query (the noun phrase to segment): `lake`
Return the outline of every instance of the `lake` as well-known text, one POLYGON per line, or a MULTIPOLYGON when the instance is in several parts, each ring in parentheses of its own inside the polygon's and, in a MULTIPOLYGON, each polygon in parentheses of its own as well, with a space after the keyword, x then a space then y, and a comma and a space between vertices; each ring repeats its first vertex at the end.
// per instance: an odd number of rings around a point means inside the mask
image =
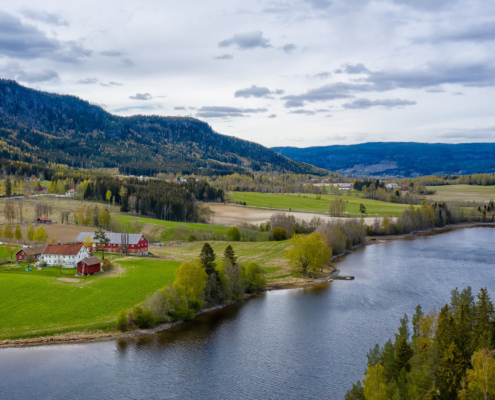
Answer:
POLYGON ((239 304, 201 316, 192 321, 160 334, 145 337, 99 343, 59 345, 14 349, 0 349, 0 399, 190 399, 342 399, 350 384, 363 377, 368 349, 378 342, 382 344, 395 333, 401 317, 407 312, 410 319, 418 302, 426 310, 442 307, 448 301, 453 288, 471 286, 476 294, 480 287, 487 287, 491 295, 495 297, 494 246, 495 228, 471 228, 369 246, 359 249, 341 259, 337 266, 343 275, 354 275, 355 281, 337 281, 310 288, 269 292, 239 304))

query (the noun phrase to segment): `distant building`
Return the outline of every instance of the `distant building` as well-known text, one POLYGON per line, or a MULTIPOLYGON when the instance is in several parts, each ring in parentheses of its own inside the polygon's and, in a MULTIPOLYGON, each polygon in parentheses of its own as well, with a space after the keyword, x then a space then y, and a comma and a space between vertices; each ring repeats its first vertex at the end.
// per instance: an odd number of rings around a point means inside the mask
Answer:
MULTIPOLYGON (((143 234, 128 234, 128 253, 138 255, 148 255, 148 249, 149 241, 143 234)), ((115 253, 120 254, 124 252, 122 245, 122 233, 105 233, 106 237, 111 241, 105 246, 105 251, 109 253, 115 253)), ((90 236, 92 241, 94 241, 95 232, 81 232, 74 242, 81 244, 85 242, 87 237, 90 236)), ((98 245, 95 242, 90 250, 93 251, 97 251, 98 245)))
POLYGON ((353 188, 353 184, 351 183, 342 183, 338 184, 339 191, 340 190, 352 190, 353 188))
POLYGON ((402 185, 401 188, 401 190, 408 190, 409 189, 408 185, 402 185))
POLYGON ((52 222, 52 220, 46 217, 39 217, 36 221, 37 224, 51 224, 52 222))
POLYGON ((65 196, 68 197, 74 197, 75 194, 75 190, 74 189, 70 189, 66 192, 65 196))
POLYGON ((16 257, 16 261, 26 261, 28 255, 32 255, 34 258, 34 260, 38 260, 42 254, 46 247, 46 245, 42 246, 32 247, 28 247, 22 248, 22 249, 15 253, 16 257))
POLYGON ((61 266, 65 268, 75 268, 79 262, 85 258, 92 256, 87 249, 81 244, 70 245, 52 244, 48 244, 40 257, 40 261, 46 262, 49 266, 61 266))
POLYGON ((101 261, 98 257, 92 256, 91 257, 87 257, 78 262, 77 265, 78 274, 84 275, 88 275, 100 272, 101 270, 101 261))
POLYGON ((42 194, 47 192, 47 188, 42 186, 39 187, 35 189, 34 188, 35 193, 42 194))
POLYGON ((398 185, 397 183, 387 183, 386 186, 387 189, 393 189, 399 186, 398 185))

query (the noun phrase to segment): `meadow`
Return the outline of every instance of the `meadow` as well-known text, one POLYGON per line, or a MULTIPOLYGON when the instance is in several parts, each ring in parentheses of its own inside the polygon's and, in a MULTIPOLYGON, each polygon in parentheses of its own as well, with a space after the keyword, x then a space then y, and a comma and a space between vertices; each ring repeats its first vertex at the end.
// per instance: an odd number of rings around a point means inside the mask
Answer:
POLYGON ((62 276, 59 268, 47 268, 40 271, 36 269, 30 272, 25 271, 26 265, 17 266, 13 264, 5 264, 0 267, 0 339, 26 337, 85 329, 105 328, 113 325, 118 311, 123 308, 130 309, 137 304, 141 303, 150 295, 160 288, 173 281, 175 270, 181 262, 159 259, 141 259, 128 257, 117 261, 112 271, 94 276, 77 278, 77 282, 68 282, 57 280, 61 278, 75 278, 75 269, 62 269, 62 276))
POLYGON ((317 199, 315 194, 281 194, 246 192, 230 192, 229 194, 232 203, 241 202, 246 202, 247 206, 289 211, 300 211, 324 213, 328 213, 330 202, 338 197, 347 203, 346 209, 347 215, 354 217, 360 217, 359 208, 360 204, 364 204, 366 208, 368 217, 379 216, 396 216, 401 215, 405 208, 409 207, 408 205, 391 203, 348 196, 321 195, 321 199, 317 199))
POLYGON ((427 188, 431 190, 435 190, 436 194, 427 196, 429 200, 440 201, 464 201, 487 202, 491 200, 495 200, 495 186, 465 185, 446 185, 444 186, 428 186, 427 188))

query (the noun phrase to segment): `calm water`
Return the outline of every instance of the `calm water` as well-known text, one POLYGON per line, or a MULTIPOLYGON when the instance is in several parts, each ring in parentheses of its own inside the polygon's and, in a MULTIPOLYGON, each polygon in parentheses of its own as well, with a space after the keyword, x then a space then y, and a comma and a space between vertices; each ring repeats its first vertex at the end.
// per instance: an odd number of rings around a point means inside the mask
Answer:
POLYGON ((419 302, 425 309, 442 306, 448 301, 451 288, 471 285, 476 292, 483 286, 495 297, 494 248, 495 228, 474 228, 408 240, 370 246, 345 257, 338 265, 343 274, 356 276, 353 282, 334 282, 315 288, 271 292, 235 306, 201 317, 172 331, 144 338, 101 343, 0 350, 0 399, 187 399, 312 398, 341 399, 352 383, 362 378, 368 349, 378 342, 382 344, 393 334, 404 312, 411 314, 419 302))

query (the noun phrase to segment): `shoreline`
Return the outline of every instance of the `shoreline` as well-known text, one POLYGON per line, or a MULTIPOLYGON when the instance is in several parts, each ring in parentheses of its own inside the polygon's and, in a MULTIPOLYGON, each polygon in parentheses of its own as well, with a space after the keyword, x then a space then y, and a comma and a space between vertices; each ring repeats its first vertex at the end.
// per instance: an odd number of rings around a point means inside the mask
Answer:
MULTIPOLYGON (((8 339, 0 340, 0 349, 7 348, 23 348, 48 345, 77 344, 82 344, 132 338, 151 335, 168 330, 178 325, 188 322, 188 319, 167 323, 162 323, 151 329, 137 329, 129 332, 111 331, 100 331, 82 330, 48 336, 44 336, 22 339, 8 339)), ((418 231, 400 235, 367 237, 366 236, 365 243, 353 247, 340 254, 333 256, 331 260, 337 260, 355 251, 356 249, 370 245, 391 242, 397 240, 403 240, 423 236, 445 233, 458 229, 474 228, 479 227, 495 227, 495 223, 472 222, 474 223, 463 223, 436 228, 432 228, 422 231, 418 231)), ((323 283, 332 275, 333 270, 325 277, 312 279, 299 283, 290 282, 286 284, 282 283, 275 283, 269 286, 265 292, 280 290, 299 289, 323 283)), ((205 313, 211 312, 247 300, 255 295, 260 293, 247 294, 241 299, 235 300, 228 304, 206 308, 200 311, 195 317, 205 313)))

